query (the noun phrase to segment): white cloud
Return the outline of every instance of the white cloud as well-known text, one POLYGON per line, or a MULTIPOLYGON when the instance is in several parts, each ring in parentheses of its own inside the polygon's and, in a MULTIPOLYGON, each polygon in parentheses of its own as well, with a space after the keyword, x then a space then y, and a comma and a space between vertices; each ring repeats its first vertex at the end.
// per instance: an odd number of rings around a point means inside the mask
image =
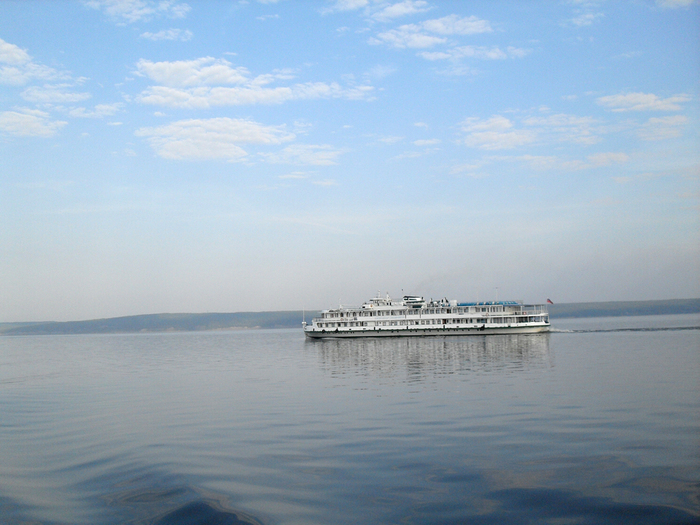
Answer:
POLYGON ((472 45, 458 46, 452 37, 458 36, 492 32, 493 30, 489 22, 475 16, 463 17, 453 14, 437 19, 427 20, 417 24, 402 25, 397 28, 379 33, 368 40, 368 44, 379 45, 385 45, 399 49, 427 49, 442 46, 438 51, 420 51, 418 56, 431 61, 451 60, 454 64, 448 71, 442 72, 451 75, 464 75, 474 72, 465 66, 459 66, 459 62, 465 59, 500 60, 511 58, 521 58, 529 54, 531 50, 509 46, 503 50, 497 46, 478 46, 472 45))
POLYGON ((456 15, 451 15, 438 19, 427 20, 419 24, 409 24, 378 34, 369 40, 369 44, 385 44, 397 48, 426 48, 449 42, 445 36, 456 35, 465 35, 491 32, 492 29, 489 22, 473 16, 463 18, 456 15))
POLYGON ((241 161, 249 155, 238 144, 251 144, 274 145, 293 140, 295 135, 286 131, 283 126, 266 126, 250 120, 225 118, 213 118, 211 119, 196 119, 177 121, 168 125, 139 129, 134 133, 138 136, 145 137, 160 157, 171 159, 191 159, 195 160, 224 159, 230 161, 241 161))
POLYGON ((393 66, 376 65, 366 72, 365 76, 368 78, 377 79, 382 79, 388 77, 396 72, 397 68, 393 66))
POLYGON ((144 38, 155 41, 168 40, 172 40, 189 41, 193 36, 192 32, 188 30, 176 29, 169 29, 167 30, 162 30, 156 33, 145 32, 140 35, 143 39, 144 38))
MULTIPOLYGON (((99 104, 95 106, 93 110, 90 111, 83 107, 72 108, 69 112, 70 117, 86 118, 102 118, 106 116, 112 116, 118 112, 124 105, 123 103, 114 103, 112 104, 99 104)), ((112 123, 109 125, 119 125, 122 123, 112 123)))
POLYGON ((55 103, 62 104, 79 102, 91 98, 91 94, 84 92, 80 93, 67 91, 67 89, 74 86, 67 84, 35 86, 27 88, 21 93, 21 97, 27 101, 43 104, 50 104, 55 103))
POLYGON ((14 185, 18 188, 32 190, 46 190, 58 192, 64 190, 68 187, 72 186, 76 183, 71 180, 55 180, 50 180, 38 181, 34 182, 20 183, 14 185))
POLYGON ((424 12, 430 9, 428 2, 421 0, 404 0, 404 1, 387 6, 373 14, 372 18, 381 21, 385 21, 396 18, 413 14, 424 12))
POLYGON ((487 120, 483 120, 476 118, 469 118, 462 122, 462 128, 467 134, 463 141, 465 145, 482 149, 489 150, 511 149, 536 141, 536 133, 530 130, 512 130, 513 124, 510 120, 502 116, 494 116, 487 120))
POLYGON ((421 33, 417 25, 406 25, 393 30, 381 33, 376 36, 369 39, 369 44, 385 44, 399 49, 406 48, 426 48, 447 42, 446 38, 421 33))
POLYGON ((525 155, 517 157, 517 159, 525 162, 535 169, 540 170, 545 170, 552 169, 558 167, 559 162, 557 158, 553 156, 542 156, 525 155))
POLYGON ((506 49, 507 54, 512 58, 522 58, 529 54, 532 51, 529 49, 517 48, 512 46, 508 46, 506 49))
POLYGON ((343 11, 347 11, 359 9, 368 6, 370 0, 337 0, 334 5, 330 8, 323 12, 343 11))
POLYGON ((650 118, 638 131, 638 136, 643 140, 649 141, 656 140, 660 140, 677 137, 681 135, 681 128, 688 123, 688 118, 680 115, 657 118, 650 118))
POLYGON ((631 182, 635 179, 634 178, 629 176, 620 176, 616 177, 613 177, 613 179, 616 183, 621 184, 626 184, 631 182))
POLYGON ((17 46, 0 39, 0 63, 14 65, 20 65, 28 62, 32 59, 28 53, 17 46))
POLYGON ((92 110, 88 110, 84 107, 77 107, 67 108, 62 104, 72 104, 86 100, 91 98, 92 94, 85 92, 75 92, 69 91, 75 84, 60 84, 50 85, 48 84, 43 86, 32 86, 27 88, 21 93, 21 97, 27 101, 45 105, 43 106, 63 111, 67 111, 69 116, 73 117, 88 118, 101 118, 107 116, 111 116, 118 112, 124 105, 123 103, 103 104, 96 105, 92 110))
POLYGON ((275 81, 292 79, 294 74, 288 70, 279 70, 272 73, 252 77, 245 67, 233 67, 227 60, 204 57, 196 60, 169 62, 153 62, 146 60, 140 60, 137 65, 137 74, 147 77, 163 85, 149 87, 140 94, 137 99, 140 103, 190 109, 201 109, 213 107, 258 104, 277 104, 292 100, 327 98, 369 99, 374 88, 368 85, 344 87, 337 83, 313 82, 277 87, 264 87, 275 81), (221 86, 233 83, 236 87, 221 86))
POLYGON ((279 152, 273 153, 261 153, 261 155, 269 161, 275 163, 309 165, 333 165, 337 164, 337 158, 345 151, 336 148, 330 145, 313 145, 295 144, 286 147, 279 152))
POLYGON ((459 17, 456 13, 442 18, 424 21, 421 25, 423 29, 435 33, 445 35, 452 35, 456 34, 465 35, 493 32, 489 22, 475 16, 465 17, 459 17))
POLYGON ((403 140, 405 138, 401 136, 384 136, 386 137, 381 137, 377 139, 378 141, 388 145, 392 145, 397 143, 403 140))
POLYGON ((483 120, 476 117, 471 117, 464 120, 461 124, 462 130, 466 132, 493 131, 503 131, 513 127, 512 123, 508 118, 498 115, 487 120, 483 120))
POLYGON ((442 140, 436 139, 425 139, 421 140, 417 140, 413 142, 413 144, 420 147, 424 146, 428 146, 440 144, 442 140))
POLYGON ((597 143, 601 140, 598 135, 598 121, 590 117, 581 117, 573 115, 563 114, 557 114, 544 117, 533 117, 527 118, 522 121, 527 126, 535 126, 540 127, 538 131, 540 135, 549 135, 553 140, 565 142, 570 142, 589 145, 597 143))
POLYGON ((614 60, 629 59, 634 58, 642 55, 642 51, 631 51, 633 52, 628 52, 615 55, 610 58, 614 60))
POLYGON ((355 88, 345 89, 336 83, 326 83, 319 82, 315 83, 298 84, 290 87, 267 88, 257 87, 237 87, 233 88, 223 87, 212 88, 208 87, 194 88, 188 90, 156 86, 147 89, 136 99, 141 103, 188 109, 204 109, 214 107, 259 104, 278 104, 292 100, 297 100, 325 98, 337 98, 360 99, 367 97, 372 88, 368 86, 362 86, 355 88))
POLYGON ((61 128, 67 124, 67 122, 59 121, 52 121, 47 113, 41 111, 22 108, 15 111, 7 111, 0 113, 0 131, 11 135, 32 137, 49 137, 54 135, 61 128))
POLYGON ((19 86, 24 85, 33 80, 65 80, 71 78, 66 72, 59 72, 52 68, 40 64, 34 63, 28 53, 17 46, 0 39, 0 84, 13 85, 19 86))
POLYGON ((473 58, 487 60, 499 60, 509 58, 519 58, 528 54, 530 50, 509 47, 504 51, 495 46, 490 48, 482 46, 473 46, 464 46, 451 48, 444 51, 434 52, 422 52, 418 55, 428 60, 443 60, 447 59, 454 60, 459 60, 463 58, 473 58))
POLYGON ((465 145, 482 149, 489 150, 511 149, 531 143, 536 140, 536 134, 530 130, 516 130, 508 132, 488 131, 470 133, 464 140, 465 145))
POLYGON ((571 19, 571 23, 577 26, 582 27, 591 25, 600 18, 604 17, 604 13, 584 13, 574 17, 576 18, 571 19))
POLYGON ((216 59, 212 57, 203 57, 195 60, 166 62, 152 62, 148 60, 142 59, 137 63, 137 74, 143 75, 163 85, 177 87, 188 87, 206 85, 235 84, 242 84, 251 82, 250 72, 245 67, 232 67, 231 63, 224 59, 216 59))
POLYGON ((690 101, 690 96, 683 94, 678 94, 661 100, 656 94, 638 92, 640 93, 625 93, 601 97, 596 100, 598 104, 608 108, 615 112, 632 111, 677 111, 681 109, 680 103, 690 101))
POLYGON ((84 5, 104 12, 113 19, 131 23, 148 20, 158 16, 166 16, 170 18, 184 18, 191 9, 188 4, 171 0, 85 0, 84 5))
POLYGON ((0 67, 0 84, 16 85, 17 86, 24 85, 33 80, 65 80, 69 78, 68 74, 57 71, 50 67, 30 62, 19 67, 9 66, 4 66, 0 67))
POLYGON ((629 161, 629 156, 621 152, 604 152, 587 156, 585 161, 577 159, 573 160, 562 160, 554 156, 541 156, 525 155, 513 158, 516 160, 524 162, 530 165, 533 169, 544 170, 579 171, 581 170, 591 169, 608 166, 614 164, 621 164, 629 161))
MULTIPOLYGON (((587 145, 592 145, 601 142, 600 135, 610 131, 597 120, 591 117, 583 117, 565 114, 538 116, 524 118, 518 124, 501 115, 497 115, 485 120, 478 118, 467 118, 460 124, 462 131, 466 133, 463 142, 469 146, 492 150, 501 149, 509 149, 536 142, 540 144, 553 144, 565 142, 587 145)), ((539 107, 540 111, 549 109, 539 107)))
POLYGON ((598 167, 607 166, 611 164, 616 164, 628 162, 629 158, 627 154, 619 152, 606 152, 602 153, 594 154, 587 156, 587 160, 592 167, 598 167))
POLYGON ((415 158, 419 158, 425 156, 427 153, 427 151, 406 151, 389 159, 392 161, 415 158))
POLYGON ((693 4, 697 2, 697 0, 657 0, 656 2, 659 6, 667 8, 673 8, 688 7, 693 4))
POLYGON ((450 169, 448 173, 453 175, 462 174, 466 174, 469 176, 474 176, 478 177, 479 176, 476 171, 482 168, 482 164, 458 164, 460 165, 455 165, 450 169))

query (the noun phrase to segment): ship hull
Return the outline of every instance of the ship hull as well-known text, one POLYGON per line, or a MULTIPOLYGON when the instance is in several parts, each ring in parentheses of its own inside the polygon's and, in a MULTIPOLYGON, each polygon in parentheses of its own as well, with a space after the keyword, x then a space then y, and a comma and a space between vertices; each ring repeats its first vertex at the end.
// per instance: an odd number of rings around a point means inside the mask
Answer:
POLYGON ((304 330, 306 337, 311 339, 334 338, 386 337, 416 337, 439 336, 491 335, 504 334, 530 334, 548 332, 550 328, 550 324, 545 325, 521 326, 446 328, 420 328, 412 327, 402 328, 396 327, 391 329, 377 328, 350 328, 325 330, 309 329, 304 330))

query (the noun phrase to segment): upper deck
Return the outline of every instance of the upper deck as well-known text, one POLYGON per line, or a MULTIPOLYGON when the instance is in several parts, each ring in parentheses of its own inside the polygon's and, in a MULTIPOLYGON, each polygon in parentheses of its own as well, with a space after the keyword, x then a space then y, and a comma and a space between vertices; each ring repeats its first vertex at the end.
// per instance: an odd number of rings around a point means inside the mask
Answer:
POLYGON ((525 304, 515 301, 460 302, 445 299, 425 301, 421 296, 404 296, 402 301, 392 300, 388 295, 384 297, 378 296, 359 306, 340 307, 323 311, 319 319, 338 319, 376 317, 394 317, 398 318, 439 316, 490 317, 509 315, 528 316, 544 314, 548 313, 546 305, 540 304, 525 304))

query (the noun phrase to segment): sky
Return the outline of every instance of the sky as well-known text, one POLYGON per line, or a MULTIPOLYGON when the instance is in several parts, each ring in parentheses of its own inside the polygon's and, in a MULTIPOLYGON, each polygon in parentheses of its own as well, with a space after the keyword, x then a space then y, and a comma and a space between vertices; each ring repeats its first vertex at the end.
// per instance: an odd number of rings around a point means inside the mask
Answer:
POLYGON ((700 5, 695 0, 445 1, 430 0, 234 1, 124 0, 45 1, 0 1, 0 322, 62 321, 169 312, 222 312, 318 309, 359 304, 377 294, 415 294, 438 299, 576 302, 700 298, 700 5))

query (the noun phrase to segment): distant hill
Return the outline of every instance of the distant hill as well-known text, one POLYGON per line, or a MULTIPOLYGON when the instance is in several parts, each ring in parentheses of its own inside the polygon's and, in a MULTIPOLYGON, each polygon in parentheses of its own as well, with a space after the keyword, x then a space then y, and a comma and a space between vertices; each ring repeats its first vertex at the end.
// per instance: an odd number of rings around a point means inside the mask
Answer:
POLYGON ((550 318, 597 317, 637 316, 644 315, 660 315, 681 314, 700 313, 700 299, 677 299, 673 300, 631 301, 576 303, 566 303, 549 305, 550 318))
MULTIPOLYGON (((278 311, 276 312, 258 312, 183 314, 153 314, 81 321, 33 323, 0 323, 0 335, 45 335, 159 332, 204 331, 264 328, 300 328, 303 315, 301 311, 278 311)), ((549 305, 550 318, 627 316, 700 313, 700 299, 682 299, 677 300, 611 302, 569 303, 549 305)), ((305 313, 307 321, 319 314, 319 312, 311 311, 305 313)))
MULTIPOLYGON (((14 323, 0 324, 0 334, 5 335, 85 334, 194 331, 227 330, 249 328, 280 328, 301 327, 302 311, 279 311, 275 312, 206 313, 200 314, 152 314, 81 321, 34 323, 14 323)), ((308 320, 319 312, 307 312, 308 320)))

